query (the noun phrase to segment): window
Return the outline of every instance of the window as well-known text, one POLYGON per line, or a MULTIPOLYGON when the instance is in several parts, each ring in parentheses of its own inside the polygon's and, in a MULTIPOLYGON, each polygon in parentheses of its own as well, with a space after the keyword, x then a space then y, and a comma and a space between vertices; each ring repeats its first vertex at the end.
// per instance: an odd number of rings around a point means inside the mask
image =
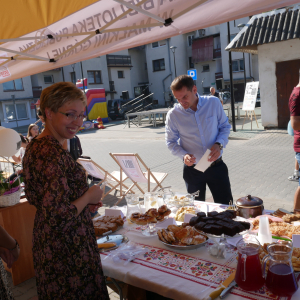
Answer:
POLYGON ((161 47, 166 45, 166 40, 161 40, 163 41, 160 41, 152 43, 152 48, 156 48, 161 47))
POLYGON ((243 59, 238 59, 240 60, 233 60, 232 63, 232 71, 235 72, 239 72, 244 71, 244 63, 243 59))
POLYGON ((107 55, 107 66, 111 67, 112 66, 125 66, 132 67, 131 60, 131 56, 127 55, 107 55))
POLYGON ((153 62, 153 72, 165 70, 165 63, 164 59, 157 59, 159 60, 155 60, 151 61, 153 62))
POLYGON ((22 91, 24 90, 23 86, 22 79, 18 79, 4 83, 3 84, 3 90, 6 91, 22 91))
POLYGON ((74 72, 70 72, 71 82, 74 84, 76 84, 76 73, 74 72))
POLYGON ((210 87, 203 87, 203 94, 210 94, 210 87))
POLYGON ((193 41, 194 37, 194 35, 190 35, 186 38, 188 38, 188 46, 192 46, 193 41))
POLYGON ((189 57, 189 67, 190 69, 194 68, 194 63, 192 61, 192 57, 189 57))
POLYGON ((53 76, 54 75, 44 75, 44 83, 47 84, 54 83, 53 76))
POLYGON ((202 72, 209 72, 210 68, 209 70, 209 65, 203 65, 203 69, 202 72))
POLYGON ((124 71, 118 71, 118 78, 125 78, 124 75, 124 71))
POLYGON ((17 103, 15 104, 11 103, 9 104, 5 104, 5 111, 6 119, 9 121, 20 120, 24 119, 28 119, 28 115, 26 105, 26 103, 17 103))
POLYGON ((88 84, 101 84, 102 82, 101 75, 101 71, 87 71, 88 77, 88 84))

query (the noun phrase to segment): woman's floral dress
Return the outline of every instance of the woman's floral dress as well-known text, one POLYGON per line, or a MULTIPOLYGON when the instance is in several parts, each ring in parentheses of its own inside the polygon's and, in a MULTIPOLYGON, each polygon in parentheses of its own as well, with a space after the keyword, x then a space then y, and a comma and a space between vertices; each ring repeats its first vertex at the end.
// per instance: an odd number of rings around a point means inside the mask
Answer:
POLYGON ((6 271, 3 265, 1 258, 0 259, 0 300, 12 300, 14 299, 11 291, 10 290, 8 282, 7 277, 6 271))
POLYGON ((92 222, 88 207, 84 208, 82 212, 76 217, 77 209, 72 202, 82 196, 88 189, 84 169, 74 161, 68 151, 64 150, 54 137, 47 136, 39 139, 33 139, 28 146, 23 161, 23 165, 26 197, 30 204, 37 208, 34 224, 33 235, 33 256, 39 300, 46 299, 109 299, 103 273, 92 222))

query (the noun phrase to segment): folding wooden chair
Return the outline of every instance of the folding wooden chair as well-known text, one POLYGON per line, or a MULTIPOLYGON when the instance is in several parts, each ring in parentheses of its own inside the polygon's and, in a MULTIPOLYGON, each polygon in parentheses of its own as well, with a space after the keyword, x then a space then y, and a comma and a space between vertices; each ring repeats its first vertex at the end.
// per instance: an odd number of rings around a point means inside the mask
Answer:
MULTIPOLYGON (((103 194, 102 199, 110 193, 118 189, 119 186, 123 185, 127 190, 128 188, 124 183, 124 181, 128 178, 125 173, 122 173, 122 176, 119 171, 115 171, 111 173, 110 173, 100 166, 95 162, 91 159, 78 158, 77 160, 84 168, 88 173, 90 175, 96 178, 98 178, 102 180, 102 182, 106 181, 106 185, 110 187, 109 191, 103 194), (121 181, 120 177, 122 177, 121 181)), ((121 200, 123 199, 122 191, 120 189, 120 196, 122 197, 121 200)))
MULTIPOLYGON (((144 195, 145 192, 138 183, 143 183, 147 184, 147 191, 150 192, 150 184, 152 183, 156 185, 152 191, 153 193, 158 187, 162 188, 161 184, 168 174, 166 173, 151 172, 147 165, 144 162, 138 154, 128 153, 110 153, 111 156, 120 167, 120 174, 125 174, 133 183, 126 191, 125 195, 132 191, 132 189, 135 185, 144 195), (143 172, 140 166, 139 161, 147 171, 143 172)), ((120 180, 120 189, 122 193, 122 187, 123 183, 122 178, 123 175, 121 175, 120 180)))

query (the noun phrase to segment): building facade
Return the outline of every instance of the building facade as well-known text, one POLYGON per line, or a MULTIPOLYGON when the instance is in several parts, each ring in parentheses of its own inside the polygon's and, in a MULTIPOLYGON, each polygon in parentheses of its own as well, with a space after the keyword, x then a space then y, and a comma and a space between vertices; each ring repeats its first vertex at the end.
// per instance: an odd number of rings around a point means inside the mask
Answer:
MULTIPOLYGON (((132 99, 144 94, 154 93, 150 98, 155 107, 169 107, 171 92, 170 85, 174 78, 182 74, 187 74, 188 70, 197 70, 196 86, 199 94, 210 94, 210 87, 214 87, 218 90, 229 89, 229 61, 228 52, 224 50, 228 44, 227 23, 194 31, 142 46, 76 63, 65 67, 52 70, 2 84, 0 84, 0 119, 3 126, 12 128, 33 123, 36 119, 36 113, 34 103, 38 100, 43 89, 54 83, 62 81, 69 81, 75 83, 78 79, 87 78, 87 89, 104 88, 107 100, 126 98, 132 99)), ((244 62, 242 53, 233 53, 233 76, 236 101, 242 101, 244 92, 244 68, 247 81, 258 81, 258 62, 257 55, 246 53, 244 62)), ((248 22, 249 18, 244 18, 230 22, 230 39, 234 38, 239 31, 239 24, 248 22)))

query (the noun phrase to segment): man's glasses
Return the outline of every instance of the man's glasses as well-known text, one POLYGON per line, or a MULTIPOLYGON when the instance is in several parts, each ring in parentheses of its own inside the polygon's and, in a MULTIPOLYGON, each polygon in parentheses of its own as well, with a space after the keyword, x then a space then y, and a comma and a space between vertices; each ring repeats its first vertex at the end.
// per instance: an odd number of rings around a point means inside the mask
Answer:
POLYGON ((68 113, 58 112, 64 115, 69 119, 73 121, 77 120, 78 117, 81 121, 82 120, 85 118, 85 115, 81 114, 80 115, 76 115, 72 113, 68 113))

